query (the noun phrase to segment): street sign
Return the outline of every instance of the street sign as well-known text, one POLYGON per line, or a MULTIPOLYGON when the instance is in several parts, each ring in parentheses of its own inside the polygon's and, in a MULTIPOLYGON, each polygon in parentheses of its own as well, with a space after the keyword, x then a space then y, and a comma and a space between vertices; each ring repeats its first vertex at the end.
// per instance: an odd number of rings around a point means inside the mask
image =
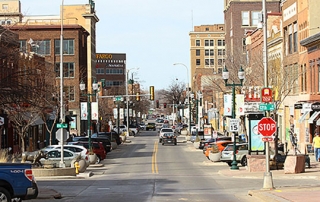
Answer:
POLYGON ((272 137, 262 137, 262 141, 265 142, 271 142, 275 139, 272 137))
POLYGON ((271 136, 276 132, 277 128, 276 123, 272 118, 268 117, 265 117, 261 119, 258 123, 258 132, 263 136, 271 136))
POLYGON ((259 106, 259 110, 262 111, 273 111, 275 108, 273 103, 260 103, 259 106))
POLYGON ((115 98, 114 96, 114 101, 122 101, 122 97, 120 96, 116 96, 115 98))
POLYGON ((230 119, 229 126, 229 131, 232 132, 238 132, 239 128, 239 119, 230 119))
POLYGON ((57 123, 57 128, 67 128, 68 127, 67 123, 57 123))
POLYGON ((264 103, 272 102, 272 89, 270 88, 262 88, 261 93, 261 102, 266 102, 264 103))

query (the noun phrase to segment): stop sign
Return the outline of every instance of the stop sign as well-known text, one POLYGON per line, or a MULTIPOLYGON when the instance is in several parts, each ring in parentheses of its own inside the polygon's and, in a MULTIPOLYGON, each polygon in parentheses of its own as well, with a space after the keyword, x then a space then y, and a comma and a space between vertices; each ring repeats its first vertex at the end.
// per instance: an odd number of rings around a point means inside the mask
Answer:
POLYGON ((265 117, 261 119, 258 123, 258 132, 263 136, 271 136, 275 133, 277 128, 276 123, 272 118, 268 117, 265 117))

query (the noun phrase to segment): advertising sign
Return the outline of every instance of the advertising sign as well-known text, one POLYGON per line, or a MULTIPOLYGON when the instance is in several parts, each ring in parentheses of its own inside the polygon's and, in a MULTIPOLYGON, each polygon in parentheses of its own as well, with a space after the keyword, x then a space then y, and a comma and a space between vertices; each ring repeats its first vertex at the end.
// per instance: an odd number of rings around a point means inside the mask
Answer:
POLYGON ((232 116, 232 95, 224 95, 224 116, 232 116))
POLYGON ((253 151, 263 151, 265 149, 264 146, 264 142, 262 140, 262 136, 259 134, 258 129, 258 122, 261 120, 250 120, 250 150, 253 151))
POLYGON ((87 102, 81 102, 81 120, 87 120, 87 102))

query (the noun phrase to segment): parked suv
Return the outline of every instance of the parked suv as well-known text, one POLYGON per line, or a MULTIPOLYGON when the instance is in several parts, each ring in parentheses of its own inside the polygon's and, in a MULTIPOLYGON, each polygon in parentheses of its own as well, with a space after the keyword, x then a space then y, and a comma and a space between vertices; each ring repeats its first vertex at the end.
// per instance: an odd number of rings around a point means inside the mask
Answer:
MULTIPOLYGON (((92 142, 91 145, 92 143, 91 147, 93 151, 97 156, 97 163, 99 163, 106 158, 106 153, 102 143, 100 142, 92 142)), ((67 144, 79 145, 83 146, 88 149, 89 149, 89 144, 88 142, 84 142, 81 141, 77 142, 70 142, 67 144)))
MULTIPOLYGON (((248 154, 248 144, 246 143, 240 143, 242 144, 237 143, 236 146, 236 162, 241 164, 242 166, 246 166, 247 164, 247 157, 246 157, 248 154)), ((231 166, 233 159, 233 144, 228 144, 222 152, 220 160, 223 162, 225 162, 230 166, 231 166)))

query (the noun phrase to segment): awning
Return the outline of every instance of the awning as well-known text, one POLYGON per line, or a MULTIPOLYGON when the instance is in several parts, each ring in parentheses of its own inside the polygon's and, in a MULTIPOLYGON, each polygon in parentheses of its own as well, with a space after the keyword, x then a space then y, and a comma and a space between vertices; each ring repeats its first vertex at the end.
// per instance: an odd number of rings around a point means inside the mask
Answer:
POLYGON ((309 118, 308 123, 312 124, 316 118, 317 118, 320 113, 320 111, 316 111, 318 112, 314 112, 312 116, 309 118))
POLYGON ((309 113, 309 111, 305 112, 304 113, 299 119, 298 122, 301 123, 305 120, 306 117, 309 113))

